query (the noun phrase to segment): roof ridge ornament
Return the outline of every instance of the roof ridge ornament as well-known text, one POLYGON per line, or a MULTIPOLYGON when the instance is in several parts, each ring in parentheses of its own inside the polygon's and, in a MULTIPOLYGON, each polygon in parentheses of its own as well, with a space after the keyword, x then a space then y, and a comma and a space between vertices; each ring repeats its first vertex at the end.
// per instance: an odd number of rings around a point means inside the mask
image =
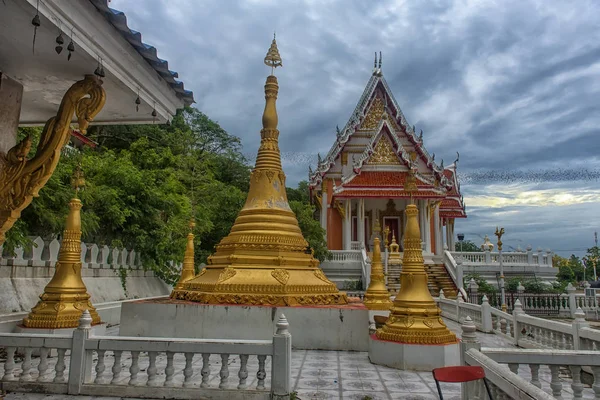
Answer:
POLYGON ((377 52, 375 52, 374 62, 373 75, 378 76, 382 76, 381 68, 382 66, 382 54, 380 50, 379 53, 379 61, 377 57, 377 52))
POLYGON ((270 47, 264 60, 264 63, 272 68, 271 76, 274 74, 274 69, 278 67, 282 67, 282 60, 280 55, 278 49, 276 41, 276 34, 274 31, 274 36, 270 47))

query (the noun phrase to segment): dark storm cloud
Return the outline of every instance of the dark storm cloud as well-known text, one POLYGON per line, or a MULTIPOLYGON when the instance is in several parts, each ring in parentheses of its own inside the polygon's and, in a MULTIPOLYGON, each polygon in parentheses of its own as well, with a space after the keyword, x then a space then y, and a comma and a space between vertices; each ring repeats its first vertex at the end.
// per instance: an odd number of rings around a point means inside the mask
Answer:
MULTIPOLYGON (((307 176, 308 165, 315 166, 317 153, 326 154, 335 139, 335 125, 345 126, 370 76, 374 51, 383 51, 383 72, 409 123, 424 131, 425 147, 448 165, 460 151, 459 173, 464 175, 462 191, 468 204, 483 196, 515 199, 502 185, 523 185, 523 191, 550 189, 570 193, 583 186, 589 190, 599 190, 600 140, 600 3, 594 0, 571 2, 540 0, 467 1, 277 1, 273 0, 221 1, 113 0, 110 6, 125 11, 131 28, 141 31, 144 41, 154 45, 197 98, 197 107, 243 141, 244 151, 253 160, 259 142, 264 80, 269 71, 262 63, 275 29, 284 67, 276 71, 280 86, 278 104, 281 151, 290 187, 307 176)), ((599 203, 586 201, 580 204, 512 208, 469 208, 465 228, 490 227, 505 219, 514 223, 510 230, 539 246, 581 247, 573 243, 584 240, 600 218, 599 203)))

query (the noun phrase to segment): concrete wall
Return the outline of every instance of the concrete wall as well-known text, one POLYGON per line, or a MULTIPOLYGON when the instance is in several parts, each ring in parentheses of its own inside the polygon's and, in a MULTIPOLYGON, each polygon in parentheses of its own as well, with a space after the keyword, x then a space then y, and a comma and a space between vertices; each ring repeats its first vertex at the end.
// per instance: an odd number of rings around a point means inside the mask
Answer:
MULTIPOLYGON (((170 295, 171 287, 155 276, 153 272, 140 270, 130 270, 126 279, 127 296, 124 290, 117 269, 82 268, 82 276, 92 300, 93 304, 111 302, 129 299, 168 295, 170 295)), ((43 293, 44 288, 54 274, 54 267, 14 266, 1 265, 0 270, 0 314, 28 311, 37 303, 39 295, 43 293)))

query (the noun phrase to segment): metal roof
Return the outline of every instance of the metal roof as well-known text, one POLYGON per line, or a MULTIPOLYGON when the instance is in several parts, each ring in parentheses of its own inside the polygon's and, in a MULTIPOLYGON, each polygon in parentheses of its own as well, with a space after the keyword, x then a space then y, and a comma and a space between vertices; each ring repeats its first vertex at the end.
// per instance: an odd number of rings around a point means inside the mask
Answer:
POLYGON ((184 102, 187 106, 195 102, 192 91, 185 90, 183 82, 177 80, 178 76, 177 72, 169 70, 168 61, 158 58, 157 51, 155 47, 142 42, 141 33, 130 29, 127 24, 127 18, 123 12, 113 9, 108 6, 108 0, 89 0, 100 12, 152 67, 169 85, 184 102))

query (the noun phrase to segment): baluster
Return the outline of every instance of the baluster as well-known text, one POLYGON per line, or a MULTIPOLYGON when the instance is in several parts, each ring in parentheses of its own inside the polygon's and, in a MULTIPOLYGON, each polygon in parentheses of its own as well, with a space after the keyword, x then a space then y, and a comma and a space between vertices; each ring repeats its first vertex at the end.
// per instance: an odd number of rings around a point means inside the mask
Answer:
POLYGON ((530 369, 531 373, 531 384, 539 388, 541 388, 541 383, 539 380, 539 368, 540 366, 536 364, 529 364, 530 369))
POLYGON ((584 386, 581 382, 581 366, 571 365, 569 366, 572 376, 572 382, 571 387, 573 391, 573 399, 581 399, 584 386))
POLYGON ((16 347, 7 347, 6 351, 7 353, 7 360, 4 367, 4 375, 2 379, 4 381, 16 381, 17 379, 14 373, 15 368, 14 355, 16 351, 16 347))
POLYGON ((226 387, 227 381, 229 376, 228 363, 229 354, 221 354, 221 360, 222 366, 221 364, 220 375, 219 373, 221 380, 219 386, 219 388, 223 389, 226 387))
POLYGON ((38 365, 38 372, 39 372, 37 381, 40 382, 47 382, 48 378, 45 376, 48 369, 48 363, 47 359, 48 355, 48 349, 46 348, 41 348, 40 351, 40 361, 38 365))
POLYGON ((113 350, 114 359, 114 363, 112 369, 113 376, 111 382, 111 384, 116 384, 120 377, 121 369, 122 371, 121 361, 122 351, 116 350, 114 352, 113 350))
POLYGON ((566 350, 568 346, 567 335, 564 333, 560 333, 560 345, 559 349, 564 350, 566 350))
MULTIPOLYGON (((25 348, 25 357, 22 366, 23 371, 20 378, 20 382, 31 382, 35 380, 31 374, 34 369, 32 359, 31 357, 33 349, 31 348, 25 348)), ((8 359, 7 362, 8 365, 8 359)))
POLYGON ((194 353, 188 353, 190 352, 186 353, 185 352, 186 365, 185 363, 184 374, 184 381, 183 386, 185 387, 189 387, 193 386, 193 384, 191 379, 193 374, 193 369, 192 365, 194 353))
POLYGON ((154 387, 159 386, 157 374, 156 362, 157 352, 155 351, 150 351, 148 352, 149 358, 149 366, 147 370, 148 378, 146 385, 154 387))
POLYGON ((173 380, 174 374, 174 370, 173 361, 174 353, 170 352, 166 352, 167 358, 167 364, 165 370, 165 376, 166 374, 164 386, 171 387, 175 387, 176 385, 174 381, 173 380))
POLYGON ((64 375, 64 372, 66 368, 65 363, 65 359, 64 361, 66 349, 57 349, 57 361, 55 367, 55 375, 54 382, 57 383, 62 383, 66 382, 66 379, 64 375))
POLYGON ((595 394, 595 399, 598 400, 600 399, 600 367, 595 366, 597 367, 591 367, 594 379, 594 384, 593 382, 592 388, 595 394))
POLYGON ((512 372, 517 375, 518 375, 519 365, 518 363, 509 363, 508 366, 511 372, 512 372))
POLYGON ((106 367, 105 366, 105 350, 97 350, 98 358, 97 364, 95 369, 96 373, 96 377, 94 381, 95 384, 103 384, 104 382, 103 375, 106 367))
POLYGON ((560 345, 559 334, 561 333, 554 331, 552 333, 552 348, 557 349, 558 349, 560 345))
POLYGON ((265 389, 265 384, 264 384, 266 376, 265 367, 265 365, 266 355, 258 355, 259 368, 257 374, 258 383, 257 384, 257 389, 265 389))
POLYGON ((203 365, 201 371, 202 381, 200 387, 205 388, 209 387, 208 382, 209 382, 210 370, 209 362, 210 354, 206 353, 202 354, 203 365))
POLYGON ((247 385, 246 381, 248 376, 247 366, 247 362, 249 357, 250 356, 242 354, 241 356, 240 354, 240 369, 238 374, 239 380, 238 389, 247 389, 247 385))
POLYGON ((138 376, 139 370, 140 372, 139 361, 139 351, 132 351, 131 354, 132 362, 131 360, 131 365, 129 370, 130 372, 130 376, 129 385, 134 386, 138 386, 141 384, 141 380, 138 376))
POLYGON ((507 328, 506 330, 507 323, 506 319, 502 318, 500 321, 500 329, 503 334, 506 334, 507 332, 507 328))
POLYGON ((551 384, 550 384, 552 391, 553 396, 557 399, 562 400, 561 391, 562 393, 562 383, 559 377, 559 366, 557 365, 550 365, 551 377, 551 384))

